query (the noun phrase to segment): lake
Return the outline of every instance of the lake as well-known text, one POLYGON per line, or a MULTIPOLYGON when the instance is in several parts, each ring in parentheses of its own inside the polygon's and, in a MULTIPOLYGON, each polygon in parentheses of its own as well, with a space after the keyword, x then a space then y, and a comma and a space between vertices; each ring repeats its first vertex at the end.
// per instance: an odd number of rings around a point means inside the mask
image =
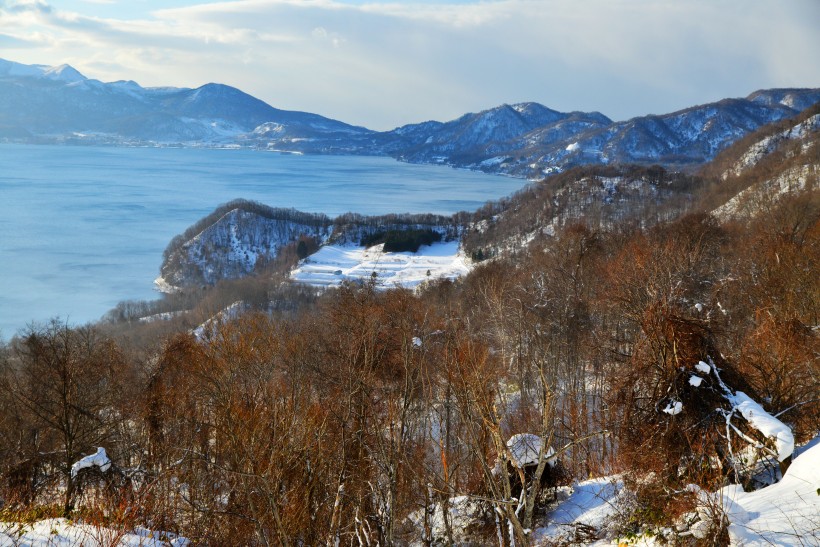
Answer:
POLYGON ((388 158, 349 156, 300 156, 248 150, 96 147, 0 144, 0 259, 3 263, 0 290, 0 337, 7 339, 32 321, 41 322, 57 316, 75 325, 97 320, 121 300, 157 298, 152 281, 158 276, 162 253, 170 239, 223 203, 241 197, 276 207, 288 207, 335 216, 348 211, 369 214, 430 212, 444 214, 476 209, 488 200, 505 196, 524 186, 525 181, 438 166, 404 164, 388 158))

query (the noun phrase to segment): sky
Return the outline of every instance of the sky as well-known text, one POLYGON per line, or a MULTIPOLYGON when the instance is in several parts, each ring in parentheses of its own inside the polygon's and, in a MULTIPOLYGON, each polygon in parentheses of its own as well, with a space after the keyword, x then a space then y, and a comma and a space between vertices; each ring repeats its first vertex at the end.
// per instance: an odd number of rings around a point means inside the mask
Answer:
POLYGON ((444 121, 506 103, 534 101, 560 111, 600 111, 616 121, 650 113, 660 114, 729 97, 743 97, 758 89, 777 87, 820 87, 820 0, 180 0, 0 0, 0 58, 26 64, 71 65, 88 77, 104 81, 133 80, 144 86, 196 87, 211 82, 230 84, 280 109, 308 111, 380 131, 432 119, 444 121))

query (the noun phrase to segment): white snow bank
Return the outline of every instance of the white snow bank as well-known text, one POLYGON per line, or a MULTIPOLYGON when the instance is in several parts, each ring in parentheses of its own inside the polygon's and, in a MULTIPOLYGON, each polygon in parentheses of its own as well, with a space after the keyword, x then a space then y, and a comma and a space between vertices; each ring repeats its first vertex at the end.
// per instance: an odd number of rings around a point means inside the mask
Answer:
POLYGON ((711 366, 703 361, 699 361, 699 363, 695 365, 695 368, 700 372, 704 374, 709 374, 711 371, 711 366))
POLYGON ((580 147, 579 143, 578 142, 574 142, 570 144, 564 149, 568 152, 573 152, 579 149, 580 147))
MULTIPOLYGON (((509 450, 513 465, 519 468, 528 465, 537 465, 539 461, 539 455, 543 444, 541 438, 537 435, 526 433, 513 435, 506 443, 509 450)), ((548 447, 545 451, 544 458, 550 466, 555 465, 555 461, 550 459, 556 453, 552 447, 548 447)))
POLYGON ((87 547, 107 547, 115 545, 119 547, 184 547, 190 544, 188 539, 165 533, 152 531, 140 528, 125 532, 120 530, 76 523, 61 518, 43 520, 31 524, 0 522, 0 545, 5 546, 17 545, 29 547, 73 546, 80 545, 87 547))
POLYGON ((731 403, 751 425, 765 436, 773 439, 777 449, 779 461, 783 461, 793 454, 794 446, 794 437, 790 428, 782 422, 764 410, 760 404, 753 400, 743 392, 739 391, 734 395, 729 397, 731 403))
POLYGON ((699 376, 695 375, 691 375, 688 384, 694 387, 699 387, 702 383, 703 379, 699 376))
POLYGON ((718 493, 736 509, 736 515, 729 514, 729 531, 731 544, 749 547, 778 545, 787 546, 820 545, 820 437, 817 437, 793 462, 780 482, 753 492, 743 492, 742 488, 736 485, 724 488, 718 493))
POLYGON ((97 466, 102 472, 106 472, 110 467, 112 462, 108 457, 104 448, 98 446, 97 453, 83 457, 72 465, 71 472, 71 476, 75 478, 81 469, 97 466))
POLYGON ((386 288, 400 287, 413 288, 430 279, 446 278, 454 279, 468 273, 471 268, 469 259, 459 250, 459 241, 451 241, 421 247, 417 253, 403 252, 383 252, 383 244, 367 248, 350 245, 327 245, 303 261, 300 266, 291 272, 291 280, 319 287, 339 286, 345 280, 368 281, 375 271, 377 287, 386 288))

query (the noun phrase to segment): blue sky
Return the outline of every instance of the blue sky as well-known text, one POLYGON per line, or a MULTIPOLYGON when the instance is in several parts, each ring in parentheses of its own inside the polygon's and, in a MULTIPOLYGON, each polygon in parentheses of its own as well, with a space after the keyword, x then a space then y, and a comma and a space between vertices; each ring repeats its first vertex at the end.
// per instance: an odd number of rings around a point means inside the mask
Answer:
POLYGON ((430 119, 445 120, 505 103, 536 101, 561 111, 598 110, 615 119, 669 111, 771 87, 820 87, 820 0, 455 0, 225 0, 220 2, 183 0, 0 0, 0 58, 30 64, 70 64, 88 76, 105 81, 132 79, 145 86, 195 87, 213 81, 235 86, 279 108, 308 111, 380 130, 430 119))

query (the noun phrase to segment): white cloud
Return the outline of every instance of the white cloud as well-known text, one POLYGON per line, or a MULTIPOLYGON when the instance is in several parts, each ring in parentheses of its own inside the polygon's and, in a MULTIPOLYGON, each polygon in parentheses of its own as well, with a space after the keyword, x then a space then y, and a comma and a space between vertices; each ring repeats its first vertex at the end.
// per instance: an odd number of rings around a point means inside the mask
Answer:
POLYGON ((379 129, 430 119, 446 119, 506 102, 534 100, 560 110, 599 110, 614 118, 668 111, 729 96, 740 96, 766 86, 820 86, 820 38, 815 22, 820 19, 820 4, 814 0, 796 0, 777 4, 761 0, 690 1, 654 0, 506 0, 471 2, 344 2, 337 0, 238 0, 157 10, 129 19, 96 17, 77 7, 70 13, 39 0, 0 3, 0 28, 4 28, 4 56, 15 61, 48 64, 70 63, 89 76, 104 79, 134 79, 144 85, 194 86, 217 80, 240 88, 280 108, 306 110, 379 129))

